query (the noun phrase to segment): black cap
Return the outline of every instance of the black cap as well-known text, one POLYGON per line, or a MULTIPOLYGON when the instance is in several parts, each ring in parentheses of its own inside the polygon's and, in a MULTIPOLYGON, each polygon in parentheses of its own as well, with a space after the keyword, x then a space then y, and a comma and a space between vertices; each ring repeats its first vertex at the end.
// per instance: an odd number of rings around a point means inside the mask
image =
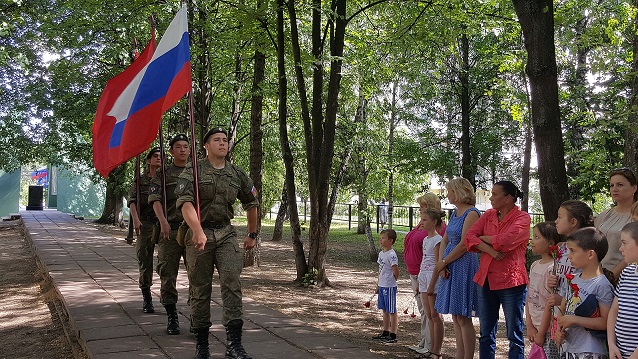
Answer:
POLYGON ((218 133, 224 133, 227 137, 228 135, 228 134, 226 130, 221 127, 213 127, 208 131, 204 137, 204 143, 207 143, 208 138, 212 135, 218 133))
POLYGON ((188 144, 189 140, 188 137, 184 134, 178 134, 172 138, 169 143, 169 147, 172 148, 173 145, 178 141, 186 141, 188 144))
POLYGON ((146 158, 147 160, 151 158, 152 157, 154 153, 158 152, 162 152, 161 151, 160 147, 154 147, 147 153, 146 158))

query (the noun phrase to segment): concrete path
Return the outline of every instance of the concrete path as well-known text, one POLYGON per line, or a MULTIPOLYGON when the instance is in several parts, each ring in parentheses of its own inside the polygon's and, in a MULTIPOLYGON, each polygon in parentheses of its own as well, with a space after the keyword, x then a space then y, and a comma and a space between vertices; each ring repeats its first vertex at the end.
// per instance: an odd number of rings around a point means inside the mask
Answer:
MULTIPOLYGON (((26 234, 43 269, 48 272, 59 294, 62 304, 58 310, 67 315, 69 325, 64 329, 78 336, 81 345, 90 358, 193 358, 195 351, 195 336, 189 333, 189 308, 186 303, 188 283, 185 271, 180 271, 178 282, 181 335, 170 336, 165 333, 166 314, 159 302, 159 277, 155 274, 152 288, 156 314, 143 314, 141 293, 138 287, 138 269, 134 246, 127 245, 125 239, 112 237, 66 214, 53 210, 21 212, 26 234)), ((331 335, 253 301, 249 298, 244 298, 245 321, 243 343, 248 353, 255 359, 335 358, 382 358, 366 348, 359 347, 345 339, 331 335)), ((222 308, 219 287, 214 285, 211 307, 213 325, 211 329, 210 344, 212 358, 223 358, 225 349, 225 332, 220 322, 222 308)))

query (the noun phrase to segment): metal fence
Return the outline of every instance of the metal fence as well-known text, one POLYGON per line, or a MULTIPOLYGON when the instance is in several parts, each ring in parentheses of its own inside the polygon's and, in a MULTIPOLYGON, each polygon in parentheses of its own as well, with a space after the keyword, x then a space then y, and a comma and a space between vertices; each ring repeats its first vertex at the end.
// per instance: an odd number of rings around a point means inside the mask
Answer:
MULTIPOLYGON (((419 207, 413 206, 405 206, 393 205, 392 222, 394 230, 411 231, 420 221, 419 207)), ((347 224, 349 230, 358 226, 359 219, 357 213, 358 203, 353 203, 349 204, 343 203, 336 203, 332 221, 336 223, 347 224)), ((307 201, 298 201, 297 204, 300 221, 305 222, 310 221, 310 203, 307 201)), ((374 214, 370 224, 379 232, 381 228, 379 217, 381 205, 375 205, 368 205, 368 212, 374 214)), ((545 220, 543 213, 529 213, 531 217, 532 226, 545 220)), ((267 215, 269 219, 275 220, 280 203, 278 201, 270 210, 267 215)), ((449 223, 449 216, 452 214, 453 208, 443 208, 446 214, 445 221, 449 223)))

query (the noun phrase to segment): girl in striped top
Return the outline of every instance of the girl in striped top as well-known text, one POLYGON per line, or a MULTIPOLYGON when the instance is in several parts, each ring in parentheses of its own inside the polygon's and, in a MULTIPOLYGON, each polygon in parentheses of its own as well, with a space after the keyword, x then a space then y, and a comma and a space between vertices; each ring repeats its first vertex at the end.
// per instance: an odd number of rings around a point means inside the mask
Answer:
POLYGON ((636 318, 638 317, 638 302, 635 297, 638 296, 638 222, 633 222, 624 226, 621 232, 621 243, 620 250, 624 260, 628 265, 622 272, 617 286, 615 290, 615 297, 609 312, 607 325, 609 352, 611 359, 638 359, 638 331, 636 318))

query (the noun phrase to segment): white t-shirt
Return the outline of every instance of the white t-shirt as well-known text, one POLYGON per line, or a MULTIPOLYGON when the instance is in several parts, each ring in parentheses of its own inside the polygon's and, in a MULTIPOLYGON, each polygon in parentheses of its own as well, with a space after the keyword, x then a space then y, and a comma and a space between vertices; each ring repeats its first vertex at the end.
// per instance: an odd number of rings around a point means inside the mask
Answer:
POLYGON ((423 255, 420 267, 420 271, 433 272, 434 268, 436 264, 436 256, 434 250, 436 246, 440 243, 442 239, 441 235, 437 234, 432 237, 426 237, 423 241, 422 247, 423 251, 423 255))
POLYGON ((397 282, 393 273, 392 266, 397 265, 398 267, 398 258, 395 251, 391 249, 387 251, 380 251, 378 258, 379 270, 379 274, 378 287, 397 287, 397 282))
MULTIPOLYGON (((579 273, 577 273, 571 283, 578 286, 578 296, 574 296, 574 290, 570 289, 565 297, 566 301, 565 315, 578 315, 584 317, 599 317, 600 315, 598 308, 599 305, 610 307, 613 301, 614 293, 613 287, 606 277, 602 275, 589 279, 582 279, 579 273)), ((604 354, 608 353, 606 335, 606 331, 594 331, 586 329, 581 326, 575 325, 566 329, 563 350, 570 353, 597 353, 604 354)))
POLYGON ((546 285, 548 276, 551 272, 553 267, 553 260, 543 264, 538 260, 531 265, 529 279, 527 301, 530 317, 534 326, 537 328, 541 325, 543 315, 548 295, 550 292, 546 285))

